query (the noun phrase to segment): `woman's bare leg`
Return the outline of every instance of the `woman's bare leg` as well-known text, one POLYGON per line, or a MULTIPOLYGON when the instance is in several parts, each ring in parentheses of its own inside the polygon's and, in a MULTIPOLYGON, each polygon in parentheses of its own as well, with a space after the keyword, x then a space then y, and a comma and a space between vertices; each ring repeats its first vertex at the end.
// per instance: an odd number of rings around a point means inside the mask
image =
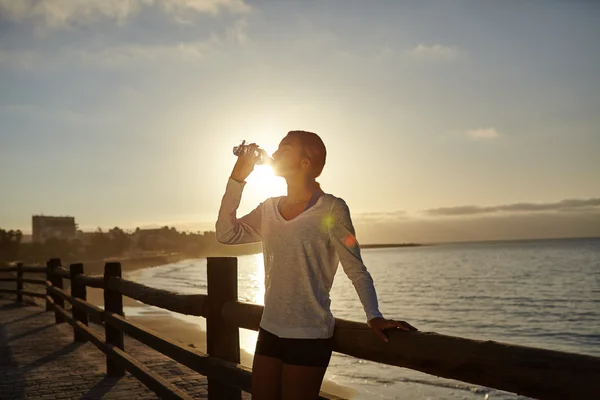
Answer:
POLYGON ((282 385, 282 400, 310 400, 317 399, 319 394, 324 375, 326 371, 327 367, 314 367, 283 364, 282 385))
POLYGON ((252 375, 252 400, 281 400, 282 375, 282 370, 283 364, 280 359, 257 354, 256 353, 253 360, 252 375))

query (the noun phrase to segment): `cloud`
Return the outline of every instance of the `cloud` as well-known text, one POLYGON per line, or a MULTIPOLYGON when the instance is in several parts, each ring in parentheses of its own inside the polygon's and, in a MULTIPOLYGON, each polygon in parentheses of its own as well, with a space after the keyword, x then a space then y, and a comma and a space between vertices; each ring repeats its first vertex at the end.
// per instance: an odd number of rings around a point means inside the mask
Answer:
POLYGON ((69 47, 57 49, 53 52, 49 53, 42 51, 18 51, 10 52, 0 51, 0 64, 13 68, 31 69, 31 68, 52 70, 67 66, 80 65, 93 68, 106 69, 149 68, 155 66, 163 66, 167 63, 181 65, 200 60, 208 54, 228 42, 238 43, 241 39, 226 32, 223 36, 213 35, 205 40, 162 44, 152 44, 136 43, 98 47, 69 47))
POLYGON ((415 58, 422 59, 428 59, 447 60, 456 59, 460 53, 458 48, 438 44, 428 45, 423 44, 419 44, 410 51, 410 55, 415 58))
POLYGON ((164 3, 164 7, 169 14, 178 15, 183 15, 191 10, 202 13, 217 14, 223 10, 234 13, 242 13, 250 11, 250 6, 243 0, 162 0, 161 3, 164 3))
POLYGON ((17 51, 9 52, 0 50, 0 65, 6 65, 18 68, 23 68, 28 69, 39 62, 39 56, 36 52, 32 51, 17 51))
POLYGON ((248 12, 251 8, 242 0, 83 0, 79 1, 73 0, 0 0, 0 16, 19 22, 32 22, 36 25, 40 23, 50 28, 67 28, 73 25, 86 25, 104 19, 113 20, 121 24, 131 17, 137 14, 145 7, 151 7, 160 8, 177 20, 182 20, 191 12, 210 14, 214 15, 224 11, 232 13, 248 12))
POLYGON ((198 60, 213 49, 213 47, 218 41, 217 37, 213 37, 204 41, 191 42, 168 45, 154 45, 134 44, 108 47, 97 50, 83 50, 76 52, 71 52, 68 58, 77 59, 84 65, 95 67, 100 67, 110 69, 119 69, 137 66, 141 62, 147 65, 155 65, 155 63, 165 60, 171 63, 175 62, 179 63, 198 60))
POLYGON ((600 198, 591 198, 589 199, 568 199, 552 203, 518 203, 503 205, 483 207, 479 206, 444 207, 426 210, 423 213, 430 216, 464 216, 499 213, 521 213, 544 212, 564 212, 597 210, 600 211, 600 198))
POLYGON ((480 129, 470 130, 466 132, 467 136, 468 136, 474 139, 494 139, 499 137, 499 135, 495 128, 491 127, 492 128, 488 128, 480 129))
POLYGON ((543 238, 580 237, 600 237, 600 212, 582 211, 570 213, 537 213, 515 214, 496 214, 475 216, 471 218, 418 218, 394 221, 374 223, 368 222, 355 224, 358 239, 361 244, 372 243, 389 243, 414 242, 421 243, 494 240, 537 239, 543 238))
POLYGON ((406 211, 398 210, 397 211, 383 212, 367 212, 357 213, 353 218, 361 222, 373 222, 384 221, 399 220, 408 218, 408 215, 406 211))
POLYGON ((62 1, 58 0, 24 1, 0 0, 0 22, 7 18, 19 22, 9 32, 13 45, 6 49, 0 49, 0 65, 18 69, 52 70, 76 66, 106 69, 141 68, 163 67, 167 65, 182 65, 203 59, 207 54, 229 46, 244 46, 249 40, 247 15, 229 15, 213 19, 214 14, 226 9, 236 13, 248 10, 243 0, 150 0, 62 1), (117 29, 105 23, 93 28, 85 26, 103 19, 124 24, 117 29), (144 7, 153 7, 143 19, 134 20, 133 16, 144 7), (58 35, 49 35, 47 31, 56 28, 66 29, 58 35), (188 23, 194 25, 182 30, 173 24, 188 23), (202 13, 207 14, 210 20, 202 19, 202 13))

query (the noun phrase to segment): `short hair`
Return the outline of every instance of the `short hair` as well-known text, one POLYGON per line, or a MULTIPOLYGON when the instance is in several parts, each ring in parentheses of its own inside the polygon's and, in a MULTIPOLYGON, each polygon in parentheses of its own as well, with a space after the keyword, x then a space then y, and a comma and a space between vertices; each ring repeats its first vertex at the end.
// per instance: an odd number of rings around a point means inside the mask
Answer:
POLYGON ((325 165, 326 159, 326 154, 327 154, 325 145, 321 138, 316 133, 300 130, 296 130, 288 132, 288 136, 295 138, 299 141, 305 156, 310 160, 314 178, 317 178, 321 173, 325 165))

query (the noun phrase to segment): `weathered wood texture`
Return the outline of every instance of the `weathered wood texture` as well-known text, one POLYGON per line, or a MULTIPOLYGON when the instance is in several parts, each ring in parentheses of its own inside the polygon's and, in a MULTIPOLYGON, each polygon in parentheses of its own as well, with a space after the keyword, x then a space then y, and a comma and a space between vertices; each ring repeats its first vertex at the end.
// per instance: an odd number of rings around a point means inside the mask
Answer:
MULTIPOLYGON (((58 399, 155 400, 160 398, 130 373, 120 378, 107 377, 105 373, 106 355, 91 342, 81 343, 72 343, 73 326, 69 324, 55 324, 54 315, 35 305, 14 303, 14 298, 0 298, 0 325, 4 333, 0 338, 0 399, 22 399, 37 400, 58 399)), ((125 344, 128 354, 151 369, 155 373, 195 399, 207 399, 207 381, 206 377, 176 362, 131 338, 126 335, 125 344)), ((91 323, 89 328, 103 338, 104 328, 91 323)), ((244 399, 249 399, 250 395, 246 393, 244 399)))
MULTIPOLYGON (((84 268, 82 263, 78 263, 74 264, 71 264, 69 269, 71 285, 71 297, 74 299, 79 299, 83 301, 87 301, 87 291, 86 286, 76 279, 79 276, 83 276, 84 268)), ((88 319, 88 313, 81 309, 72 306, 72 315, 74 320, 78 321, 87 326, 89 322, 88 319)), ((85 336, 80 332, 74 328, 74 342, 82 342, 86 341, 85 336)), ((71 298, 71 303, 73 302, 71 298)))
POLYGON ((163 336, 150 329, 128 320, 121 316, 113 313, 105 312, 104 315, 105 322, 125 333, 131 337, 136 339, 157 351, 204 375, 208 372, 206 364, 208 355, 188 346, 184 346, 171 339, 163 336))
POLYGON ((334 339, 335 350, 349 355, 382 363, 413 369, 437 376, 459 380, 541 399, 574 399, 593 398, 600 393, 600 358, 501 343, 493 341, 481 341, 443 335, 436 333, 389 331, 390 342, 386 344, 377 338, 366 324, 342 320, 336 320, 334 339))
POLYGON ((51 296, 47 295, 45 296, 46 302, 46 304, 50 304, 51 307, 54 307, 54 301, 51 296))
MULTIPOLYGON (((101 315, 101 319, 113 327, 172 359, 201 374, 240 390, 251 392, 251 370, 241 365, 225 361, 208 355, 190 347, 178 343, 157 333, 150 329, 128 320, 124 317, 101 309, 77 298, 70 298, 68 294, 61 289, 51 288, 53 293, 67 301, 71 301, 74 309, 79 309, 87 312, 91 311, 97 315, 101 315)), ((77 320, 69 316, 68 322, 74 326, 75 335, 80 335, 86 340, 90 339, 72 322, 77 320)), ((338 398, 322 392, 320 399, 326 399, 331 400, 338 398)), ((59 310, 59 315, 63 315, 59 310)))
MULTIPOLYGON (((542 399, 584 399, 595 398, 600 392, 600 358, 595 357, 501 343, 493 341, 481 341, 432 333, 416 332, 387 331, 390 341, 387 345, 379 339, 366 324, 336 318, 336 325, 334 335, 334 351, 376 362, 413 369, 433 375, 453 379, 542 399)), ((238 302, 229 302, 223 305, 222 315, 225 320, 246 329, 258 330, 263 307, 258 305, 238 302)))
MULTIPOLYGON (((61 296, 60 292, 63 288, 63 279, 61 275, 54 273, 61 267, 61 263, 60 259, 50 259, 49 275, 48 277, 52 285, 49 289, 55 289, 54 291, 50 290, 50 293, 54 300, 54 305, 64 308, 65 297, 61 296)), ((55 309, 55 315, 56 323, 64 322, 63 321, 60 314, 56 312, 56 306, 55 309)))
POLYGON ((92 342, 95 346, 107 355, 107 358, 124 370, 128 371, 140 381, 163 399, 180 399, 191 400, 192 398, 152 371, 142 363, 136 360, 121 349, 109 343, 105 343, 102 337, 80 322, 73 319, 62 307, 55 305, 55 310, 64 320, 70 324, 81 334, 88 340, 92 342))
POLYGON ((88 302, 76 298, 72 298, 71 301, 73 307, 86 312, 91 319, 100 323, 104 323, 104 311, 103 309, 88 302))
MULTIPOLYGON (((94 316, 106 321, 107 343, 122 350, 122 336, 125 332, 172 358, 193 369, 209 376, 215 398, 238 398, 239 390, 250 390, 251 373, 239 366, 239 327, 258 331, 263 310, 262 306, 237 301, 237 258, 208 258, 208 295, 182 295, 137 284, 120 278, 120 263, 108 263, 101 285, 97 278, 71 275, 72 281, 81 284, 91 282, 105 288, 106 311, 83 300, 72 299, 73 308, 94 316), (122 309, 122 294, 145 303, 185 314, 207 316, 207 337, 208 357, 124 319, 122 309), (237 390, 222 383, 227 382, 237 390)), ((334 338, 334 351, 376 362, 413 369, 429 374, 502 390, 540 399, 583 399, 596 398, 600 392, 600 358, 488 341, 481 341, 426 332, 387 331, 390 343, 383 343, 365 323, 336 319, 334 338)), ((45 298, 49 308, 64 309, 64 300, 71 300, 70 296, 60 288, 62 272, 58 274, 49 273, 60 265, 60 260, 50 260, 48 264, 49 276, 53 281, 46 294, 30 293, 45 298)), ((57 322, 64 317, 61 313, 57 313, 57 322)), ((0 290, 14 294, 18 290, 0 290)), ((20 291, 24 295, 31 292, 20 291)))
POLYGON ((40 285, 46 285, 46 282, 48 282, 44 279, 39 279, 23 278, 22 281, 24 283, 40 285))
POLYGON ((58 276, 64 279, 70 279, 70 271, 61 266, 58 267, 54 268, 52 272, 53 274, 58 276))
MULTIPOLYGON (((210 356, 216 357, 236 364, 240 363, 239 329, 237 325, 226 322, 221 315, 221 309, 224 304, 230 301, 236 301, 238 297, 237 288, 237 258, 227 257, 207 258, 207 279, 209 310, 207 321, 207 351, 210 356)), ((241 400, 241 391, 209 376, 209 400, 231 399, 236 400, 241 400)))
POLYGON ((78 282, 79 283, 83 284, 88 287, 99 288, 104 288, 104 277, 102 276, 92 276, 80 275, 75 278, 78 282))
POLYGON ((202 294, 194 295, 187 295, 149 287, 135 282, 113 277, 108 280, 108 288, 129 297, 147 304, 166 309, 182 314, 200 316, 207 316, 206 303, 207 296, 202 294))
POLYGON ((258 331, 264 307, 256 304, 234 301, 230 301, 223 304, 221 311, 222 318, 229 324, 237 325, 238 327, 250 330, 258 331))
MULTIPOLYGON (((117 262, 110 262, 105 264, 104 281, 105 279, 104 299, 104 307, 106 311, 123 316, 123 306, 122 295, 117 291, 110 289, 108 283, 111 277, 121 278, 121 264, 117 262)), ((124 341, 123 332, 108 324, 105 324, 105 332, 106 344, 124 350, 124 341)), ((107 357, 107 375, 112 376, 123 376, 125 373, 125 368, 110 357, 107 357)))
POLYGON ((17 302, 22 302, 23 298, 23 293, 22 295, 23 287, 23 273, 24 273, 23 269, 23 265, 24 264, 20 263, 17 266, 17 280, 16 284, 17 294, 17 302))
POLYGON ((70 303, 72 300, 71 296, 65 291, 56 287, 52 286, 48 287, 48 288, 51 294, 54 299, 60 299, 63 303, 62 307, 64 308, 64 301, 66 301, 70 303))
POLYGON ((0 293, 19 294, 26 296, 42 298, 45 298, 46 294, 40 293, 29 291, 24 290, 18 291, 15 289, 0 289, 0 293))
POLYGON ((51 259, 47 261, 45 270, 46 276, 46 281, 50 284, 47 284, 46 293, 47 294, 45 307, 47 311, 51 311, 54 303, 54 299, 51 295, 49 288, 51 287, 52 283, 52 270, 60 265, 60 260, 56 259, 51 259), (52 298, 53 300, 51 305, 47 298, 52 298))
MULTIPOLYGON (((47 271, 47 267, 41 266, 23 266, 22 268, 24 273, 44 273, 47 271)), ((0 273, 3 272, 17 272, 17 266, 13 266, 15 267, 4 267, 0 268, 0 273)))

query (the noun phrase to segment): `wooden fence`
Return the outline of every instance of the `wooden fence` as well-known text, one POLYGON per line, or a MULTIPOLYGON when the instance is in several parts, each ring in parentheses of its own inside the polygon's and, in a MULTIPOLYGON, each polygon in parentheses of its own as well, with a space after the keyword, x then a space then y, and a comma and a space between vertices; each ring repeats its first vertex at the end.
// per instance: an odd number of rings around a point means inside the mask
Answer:
MULTIPOLYGON (((121 278, 121 263, 106 262, 104 276, 85 276, 82 264, 71 264, 68 270, 63 268, 59 259, 48 260, 46 267, 19 266, 0 269, 0 272, 17 272, 16 277, 0 279, 4 281, 16 281, 16 289, 1 289, 0 292, 16 294, 17 301, 22 301, 23 296, 39 297, 46 300, 46 310, 54 310, 56 323, 66 322, 73 326, 74 341, 89 341, 106 354, 107 375, 119 376, 129 372, 163 399, 189 399, 187 395, 150 370, 125 352, 123 335, 127 334, 161 353, 208 377, 209 399, 241 399, 241 391, 251 392, 251 370, 240 365, 239 328, 258 330, 263 307, 237 301, 237 257, 208 257, 207 262, 208 294, 185 295, 150 287, 121 278), (184 314, 207 318, 207 354, 181 344, 124 318, 122 296, 126 296, 146 304, 184 314), (102 288, 104 292, 104 310, 86 301, 86 287, 102 288), (105 329, 104 337, 88 327, 89 316, 102 323, 105 329), (23 283, 45 286, 46 294, 23 290, 23 283), (46 273, 46 279, 26 279, 22 276, 26 273, 46 273), (63 289, 63 278, 71 281, 70 294, 63 289), (65 308, 65 300, 73 306, 70 313, 65 308)), ((363 359, 395 366, 408 368, 437 376, 502 390, 540 399, 600 399, 600 358, 596 357, 487 341, 480 341, 425 332, 388 331, 389 343, 382 342, 365 323, 336 319, 334 338, 334 351, 363 359)), ((338 399, 326 393, 321 393, 320 399, 338 399)))

